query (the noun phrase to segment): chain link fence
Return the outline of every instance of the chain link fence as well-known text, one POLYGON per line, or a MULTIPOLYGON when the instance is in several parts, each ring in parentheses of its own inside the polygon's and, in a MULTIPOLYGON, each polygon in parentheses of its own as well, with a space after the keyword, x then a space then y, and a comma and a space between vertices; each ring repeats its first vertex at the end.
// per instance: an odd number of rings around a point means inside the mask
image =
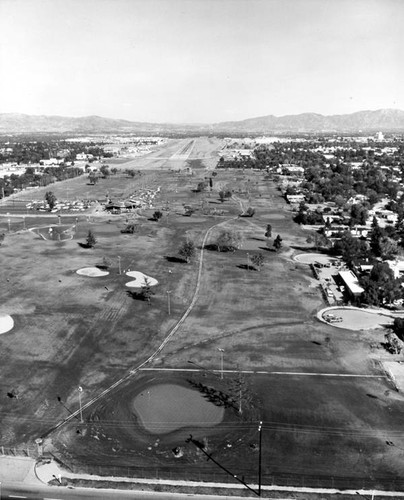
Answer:
POLYGON ((33 445, 13 447, 6 447, 0 445, 0 456, 6 456, 27 457, 35 459, 39 457, 38 446, 33 445))

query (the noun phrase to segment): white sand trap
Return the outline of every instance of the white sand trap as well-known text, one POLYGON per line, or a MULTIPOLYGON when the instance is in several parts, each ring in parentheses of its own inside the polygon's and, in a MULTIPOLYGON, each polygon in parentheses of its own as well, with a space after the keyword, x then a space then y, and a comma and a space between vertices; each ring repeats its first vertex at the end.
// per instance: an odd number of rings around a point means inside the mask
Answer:
POLYGON ((150 286, 154 286, 158 284, 158 281, 155 279, 140 272, 136 271, 127 271, 126 275, 134 278, 134 280, 127 283, 126 282, 126 286, 136 288, 140 288, 144 286, 147 284, 150 286), (146 284, 146 280, 147 278, 147 282, 146 284))
POLYGON ((100 277, 108 275, 109 273, 108 271, 104 271, 96 267, 86 267, 88 268, 83 268, 76 271, 77 274, 85 276, 94 277, 100 277))
POLYGON ((12 329, 14 325, 14 321, 13 321, 12 317, 6 314, 1 314, 0 312, 0 334, 6 333, 12 329))

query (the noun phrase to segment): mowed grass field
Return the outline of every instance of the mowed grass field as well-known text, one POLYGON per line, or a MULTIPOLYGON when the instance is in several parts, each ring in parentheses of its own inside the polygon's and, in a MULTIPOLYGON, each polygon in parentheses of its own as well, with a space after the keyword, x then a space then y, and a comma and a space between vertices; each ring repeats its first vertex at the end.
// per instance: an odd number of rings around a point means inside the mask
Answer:
MULTIPOLYGON (((149 220, 153 208, 136 216, 82 215, 68 219, 75 228, 72 241, 46 241, 22 229, 8 233, 0 249, 1 265, 0 312, 14 316, 15 328, 0 338, 0 408, 2 419, 0 446, 28 444, 47 433, 46 446, 62 459, 77 466, 143 466, 190 470, 202 468, 213 475, 215 465, 189 451, 179 460, 170 453, 173 446, 184 446, 184 434, 163 437, 156 447, 156 437, 129 433, 136 421, 127 408, 138 389, 158 377, 188 383, 190 363, 219 373, 221 358, 218 348, 223 349, 224 378, 245 378, 242 399, 253 399, 255 410, 241 417, 231 414, 213 431, 198 430, 198 438, 208 437, 214 456, 247 480, 256 481, 257 451, 257 421, 263 420, 262 449, 263 479, 269 483, 273 477, 301 485, 302 478, 351 479, 382 486, 402 478, 401 457, 404 441, 401 429, 402 395, 395 392, 378 364, 379 353, 372 352, 370 343, 383 341, 383 331, 353 332, 317 322, 314 314, 325 305, 308 266, 295 262, 292 255, 308 249, 307 236, 292 220, 292 214, 272 182, 259 172, 217 171, 212 192, 193 193, 195 185, 208 174, 206 168, 220 149, 220 140, 196 138, 188 160, 181 160, 183 168, 191 165, 193 175, 173 171, 167 158, 182 150, 190 140, 174 141, 150 156, 141 176, 132 180, 116 177, 88 187, 83 177, 66 183, 79 198, 89 188, 100 198, 107 189, 142 189, 142 183, 162 188, 155 201, 155 208, 169 207, 159 223, 149 220), (47 435, 57 423, 78 407, 78 386, 83 386, 83 402, 91 400, 149 357, 155 351, 189 306, 196 286, 201 244, 209 227, 197 302, 179 329, 148 367, 151 371, 143 371, 85 411, 86 424, 78 435, 76 420, 47 435), (118 272, 118 255, 122 270, 140 271, 159 280, 150 304, 130 297, 124 284, 131 279, 118 272), (237 230, 244 236, 244 246, 235 252, 218 252, 210 248, 220 227, 237 230), (101 264, 104 256, 111 260, 110 275, 98 279, 76 275, 76 269, 101 264), (178 247, 188 237, 198 246, 198 256, 189 264, 177 261, 178 247), (282 251, 274 252, 264 236, 267 223, 271 223, 274 238, 279 233, 283 239, 282 251), (261 271, 246 268, 247 260, 260 251, 266 257, 261 271), (231 188, 238 199, 220 203, 217 190, 225 186, 231 188), (257 209, 254 218, 239 218, 240 207, 238 200, 257 209), (81 247, 90 228, 98 240, 94 250, 81 247), (127 219, 140 225, 134 236, 120 233, 127 219), (222 217, 202 213, 202 198, 207 206, 224 211, 222 217), (183 217, 183 203, 198 209, 192 217, 183 217), (18 391, 19 399, 6 397, 10 390, 18 391), (170 290, 170 316, 166 291, 170 290)), ((46 225, 51 218, 29 218, 29 225, 46 225)), ((57 197, 66 189, 62 184, 51 186, 57 197)), ((143 158, 131 160, 132 169, 142 165, 143 158)))

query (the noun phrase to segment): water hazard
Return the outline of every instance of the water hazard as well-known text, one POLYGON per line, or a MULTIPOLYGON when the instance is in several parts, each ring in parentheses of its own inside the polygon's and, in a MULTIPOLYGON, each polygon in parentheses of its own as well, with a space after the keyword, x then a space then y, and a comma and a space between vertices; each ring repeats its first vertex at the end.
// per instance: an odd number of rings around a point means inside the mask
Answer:
POLYGON ((196 390, 187 388, 176 384, 160 384, 150 386, 138 394, 134 399, 132 403, 132 408, 145 430, 152 434, 167 434, 183 428, 192 427, 211 427, 217 425, 223 420, 224 414, 224 408, 215 405, 205 399, 201 393, 196 390))

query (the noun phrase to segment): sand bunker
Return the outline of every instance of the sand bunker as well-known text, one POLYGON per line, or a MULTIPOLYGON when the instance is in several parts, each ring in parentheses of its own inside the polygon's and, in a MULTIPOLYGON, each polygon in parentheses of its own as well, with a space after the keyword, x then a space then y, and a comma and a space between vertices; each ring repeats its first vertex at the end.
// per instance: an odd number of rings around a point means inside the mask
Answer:
POLYGON ((31 228, 29 230, 40 236, 43 240, 60 241, 73 239, 72 226, 70 225, 51 225, 51 226, 31 228))
POLYGON ((14 325, 14 321, 13 321, 12 317, 6 314, 1 314, 0 312, 0 334, 6 333, 12 329, 14 325))
POLYGON ((127 271, 126 275, 134 278, 134 280, 127 283, 126 282, 126 286, 136 288, 140 288, 147 285, 152 286, 158 285, 158 281, 155 279, 140 272, 136 271, 127 271))
POLYGON ((104 271, 96 267, 86 267, 88 268, 83 268, 76 271, 77 274, 85 276, 94 277, 100 277, 108 275, 109 273, 108 271, 104 271))

